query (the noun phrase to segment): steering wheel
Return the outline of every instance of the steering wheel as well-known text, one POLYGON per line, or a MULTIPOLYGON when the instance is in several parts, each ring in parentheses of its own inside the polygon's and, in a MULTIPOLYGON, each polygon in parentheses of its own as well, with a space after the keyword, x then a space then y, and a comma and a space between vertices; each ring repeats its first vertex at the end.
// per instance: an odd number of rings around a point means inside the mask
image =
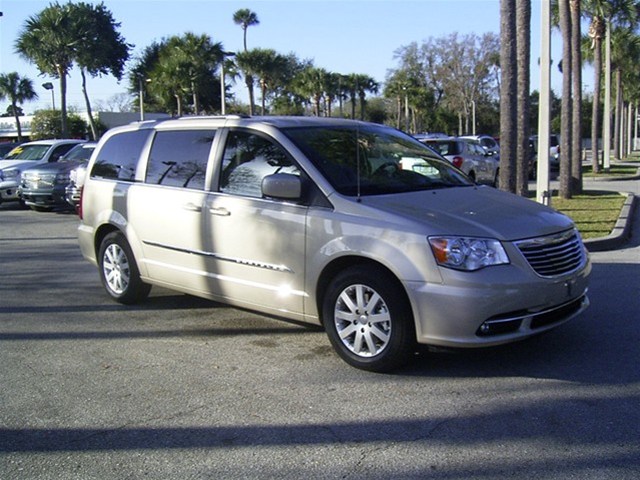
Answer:
POLYGON ((399 170, 399 166, 397 162, 393 161, 387 161, 379 166, 373 171, 372 176, 380 175, 383 174, 390 175, 397 172, 399 170))

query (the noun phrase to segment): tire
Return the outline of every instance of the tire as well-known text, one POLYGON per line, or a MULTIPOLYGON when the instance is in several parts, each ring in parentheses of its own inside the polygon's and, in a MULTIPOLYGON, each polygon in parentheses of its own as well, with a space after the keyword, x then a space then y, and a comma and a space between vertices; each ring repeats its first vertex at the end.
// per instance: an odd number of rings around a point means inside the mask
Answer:
POLYGON ((338 274, 329 287, 323 299, 323 322, 330 341, 341 358, 354 367, 365 370, 377 372, 385 372, 393 370, 405 364, 414 353, 415 339, 415 326, 405 293, 394 278, 382 269, 372 266, 353 266, 338 274))
POLYGON ((99 253, 99 268, 101 281, 108 294, 119 303, 126 304, 135 304, 145 299, 149 294, 151 286, 142 282, 134 256, 126 239, 120 232, 112 232, 105 236, 100 246, 99 253))

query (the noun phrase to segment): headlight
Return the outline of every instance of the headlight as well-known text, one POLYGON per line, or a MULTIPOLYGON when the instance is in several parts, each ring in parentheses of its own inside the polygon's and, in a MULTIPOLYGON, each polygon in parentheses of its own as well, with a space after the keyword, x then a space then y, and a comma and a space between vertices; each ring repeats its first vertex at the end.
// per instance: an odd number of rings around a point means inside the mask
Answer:
POLYGON ((502 245, 498 240, 477 238, 461 237, 429 237, 429 242, 437 262, 441 266, 459 270, 471 271, 478 270, 484 267, 509 263, 508 257, 502 245))
POLYGON ((0 179, 7 181, 12 180, 18 181, 20 177, 20 170, 16 168, 11 168, 0 171, 0 179))
POLYGON ((55 178, 55 184, 59 185, 63 184, 65 185, 69 183, 70 181, 70 177, 69 173, 58 173, 55 178))

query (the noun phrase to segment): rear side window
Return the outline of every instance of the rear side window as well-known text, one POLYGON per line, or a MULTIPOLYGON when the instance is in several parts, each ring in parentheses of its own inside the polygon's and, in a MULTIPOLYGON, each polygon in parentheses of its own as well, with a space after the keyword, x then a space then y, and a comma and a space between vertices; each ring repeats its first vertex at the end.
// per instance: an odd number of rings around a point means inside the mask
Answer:
POLYGON ((146 183, 169 186, 204 190, 206 171, 209 155, 216 131, 204 130, 180 130, 178 131, 161 131, 156 133, 151 150, 147 168, 146 183))
POLYGON ((444 156, 449 155, 457 155, 461 153, 461 147, 458 142, 454 141, 445 141, 443 142, 439 142, 429 143, 429 145, 433 147, 439 153, 444 156))
POLYGON ((96 178, 109 179, 125 181, 134 181, 138 160, 143 149, 149 134, 149 130, 139 130, 137 131, 125 132, 114 135, 103 145, 99 152, 91 171, 91 177, 96 178))
POLYGON ((60 158, 62 156, 76 146, 76 144, 64 144, 54 148, 48 162, 57 162, 60 158))

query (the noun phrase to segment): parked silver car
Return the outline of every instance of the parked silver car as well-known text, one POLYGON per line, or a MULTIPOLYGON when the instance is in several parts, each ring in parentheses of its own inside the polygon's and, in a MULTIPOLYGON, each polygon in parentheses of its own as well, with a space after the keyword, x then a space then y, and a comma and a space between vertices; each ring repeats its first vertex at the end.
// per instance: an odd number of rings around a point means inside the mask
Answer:
POLYGON ((40 164, 27 168, 22 172, 19 190, 19 195, 25 204, 35 211, 47 211, 58 207, 69 208, 66 198, 66 189, 70 182, 70 175, 73 170, 82 165, 86 165, 97 144, 96 142, 87 142, 76 145, 56 162, 40 164))
POLYGON ((63 155, 76 145, 84 142, 84 140, 62 139, 56 139, 54 140, 43 140, 24 143, 12 150, 4 159, 0 160, 0 203, 8 201, 20 201, 19 190, 20 177, 23 170, 35 165, 56 162, 63 155))
POLYGON ((421 141, 435 150, 470 177, 475 182, 493 186, 497 186, 499 181, 499 155, 495 155, 486 151, 481 145, 478 140, 461 137, 451 137, 447 138, 425 139, 421 141))
POLYGON ((588 306, 587 287, 591 266, 580 236, 569 218, 533 201, 474 183, 429 148, 393 128, 368 123, 327 118, 227 116, 185 118, 135 124, 106 132, 88 164, 80 211, 79 242, 83 256, 96 266, 108 295, 125 305, 143 300, 156 285, 284 318, 323 325, 336 351, 349 365, 373 371, 388 371, 411 359, 416 342, 442 346, 474 347, 507 343, 553 328, 582 312, 588 306))
POLYGON ((483 134, 478 135, 474 135, 462 136, 461 138, 469 139, 473 140, 478 141, 485 151, 486 152, 493 155, 500 155, 500 146, 497 140, 493 137, 489 135, 483 134))

